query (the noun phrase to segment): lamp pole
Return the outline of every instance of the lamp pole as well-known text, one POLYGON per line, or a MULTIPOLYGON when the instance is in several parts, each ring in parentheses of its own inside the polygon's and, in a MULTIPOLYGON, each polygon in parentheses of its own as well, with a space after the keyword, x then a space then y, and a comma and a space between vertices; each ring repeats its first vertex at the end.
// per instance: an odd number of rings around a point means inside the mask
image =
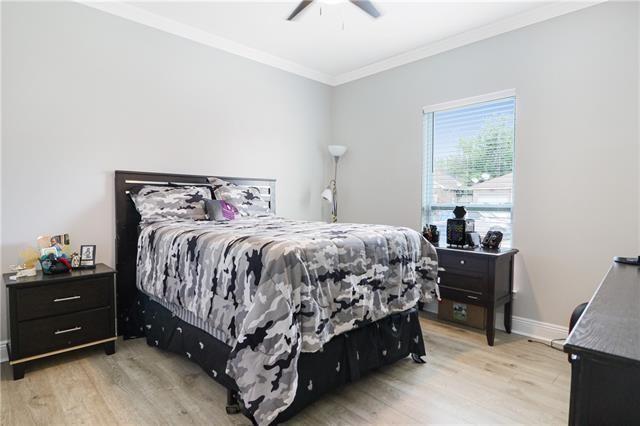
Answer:
POLYGON ((332 223, 337 223, 337 178, 338 162, 340 158, 339 156, 334 156, 334 177, 332 181, 333 182, 332 189, 333 194, 332 213, 332 223))
POLYGON ((329 145, 328 149, 334 161, 334 172, 333 179, 329 183, 328 187, 323 192, 322 197, 331 203, 331 223, 337 223, 337 212, 338 208, 337 197, 337 179, 338 163, 341 156, 347 151, 347 147, 342 145, 329 145))

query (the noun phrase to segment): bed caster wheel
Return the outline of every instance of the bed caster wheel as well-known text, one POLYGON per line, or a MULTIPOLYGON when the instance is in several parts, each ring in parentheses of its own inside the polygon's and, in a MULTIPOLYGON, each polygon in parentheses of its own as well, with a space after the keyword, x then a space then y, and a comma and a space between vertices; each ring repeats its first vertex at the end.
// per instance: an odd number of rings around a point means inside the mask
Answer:
POLYGON ((228 415, 233 415, 241 413, 241 409, 239 401, 237 392, 227 389, 227 404, 225 408, 228 415))
POLYGON ((426 364, 426 361, 420 356, 416 354, 411 354, 411 357, 415 363, 422 364, 426 364))
POLYGON ((230 406, 226 406, 226 412, 228 415, 232 415, 239 414, 241 411, 239 405, 228 405, 230 406))

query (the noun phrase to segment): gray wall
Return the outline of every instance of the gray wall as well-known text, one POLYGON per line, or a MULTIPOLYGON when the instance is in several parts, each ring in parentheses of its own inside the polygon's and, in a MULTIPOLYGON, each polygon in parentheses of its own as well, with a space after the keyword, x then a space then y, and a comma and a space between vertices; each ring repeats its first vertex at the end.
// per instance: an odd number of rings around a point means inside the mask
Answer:
MULTIPOLYGON (((330 126, 330 87, 189 41, 75 3, 2 3, 2 270, 17 262, 20 249, 35 242, 37 235, 69 231, 75 246, 85 243, 97 244, 97 260, 114 265, 114 210, 113 173, 115 169, 277 178, 277 212, 285 216, 307 219, 320 219, 321 208, 319 195, 324 183, 324 166, 330 126)), ((0 339, 7 339, 4 315, 0 339)), ((4 308, 4 290, 0 292, 0 307, 4 308)))
MULTIPOLYGON (((332 89, 305 79, 73 3, 2 3, 2 223, 1 230, 2 269, 15 262, 20 248, 33 244, 36 235, 69 231, 76 244, 97 243, 98 260, 113 264, 113 170, 122 169, 268 177, 278 178, 278 211, 285 216, 319 220, 321 207, 318 195, 324 184, 328 141, 350 146, 340 166, 341 221, 375 222, 420 227, 423 106, 515 87, 518 95, 514 223, 514 245, 521 249, 517 265, 515 315, 563 325, 572 307, 589 298, 608 266, 612 255, 640 252, 639 172, 638 109, 638 8, 636 4, 604 4, 445 53, 332 89)), ((6 339, 4 320, 0 339, 6 339)))
POLYGON ((573 307, 589 298, 608 268, 614 255, 634 255, 640 252, 638 176, 638 5, 634 3, 611 3, 593 7, 457 49, 338 87, 333 96, 333 142, 350 146, 340 168, 341 220, 386 223, 420 228, 422 157, 422 108, 429 105, 512 88, 516 89, 517 101, 514 227, 514 246, 522 251, 517 257, 516 284, 518 293, 513 315, 565 326, 573 307))

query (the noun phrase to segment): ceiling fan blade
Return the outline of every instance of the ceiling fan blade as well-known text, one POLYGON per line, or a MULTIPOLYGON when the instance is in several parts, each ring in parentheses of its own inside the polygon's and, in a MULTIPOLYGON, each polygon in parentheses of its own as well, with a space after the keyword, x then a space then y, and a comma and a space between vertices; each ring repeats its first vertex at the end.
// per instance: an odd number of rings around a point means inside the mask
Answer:
POLYGON ((294 19, 294 18, 308 6, 314 1, 312 0, 304 0, 300 2, 286 20, 290 21, 294 19))
POLYGON ((353 4, 374 18, 378 18, 380 15, 380 13, 372 3, 371 1, 367 0, 350 0, 353 4))

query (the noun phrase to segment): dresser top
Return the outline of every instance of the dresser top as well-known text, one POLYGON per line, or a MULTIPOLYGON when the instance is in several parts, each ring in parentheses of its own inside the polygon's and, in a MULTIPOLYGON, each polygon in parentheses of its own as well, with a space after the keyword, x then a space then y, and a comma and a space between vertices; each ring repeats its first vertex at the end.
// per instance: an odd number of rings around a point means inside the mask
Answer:
POLYGON ((635 362, 640 362, 640 267, 632 265, 614 263, 597 290, 565 343, 565 351, 572 353, 591 353, 613 357, 635 362))
POLYGON ((3 281, 7 287, 18 286, 22 287, 23 286, 39 285, 45 283, 53 283, 63 281, 68 281, 90 277, 107 275, 115 273, 117 271, 102 263, 98 263, 94 269, 80 269, 69 272, 49 275, 45 275, 40 271, 34 276, 19 278, 15 280, 11 280, 8 278, 16 273, 9 273, 3 274, 3 281))

